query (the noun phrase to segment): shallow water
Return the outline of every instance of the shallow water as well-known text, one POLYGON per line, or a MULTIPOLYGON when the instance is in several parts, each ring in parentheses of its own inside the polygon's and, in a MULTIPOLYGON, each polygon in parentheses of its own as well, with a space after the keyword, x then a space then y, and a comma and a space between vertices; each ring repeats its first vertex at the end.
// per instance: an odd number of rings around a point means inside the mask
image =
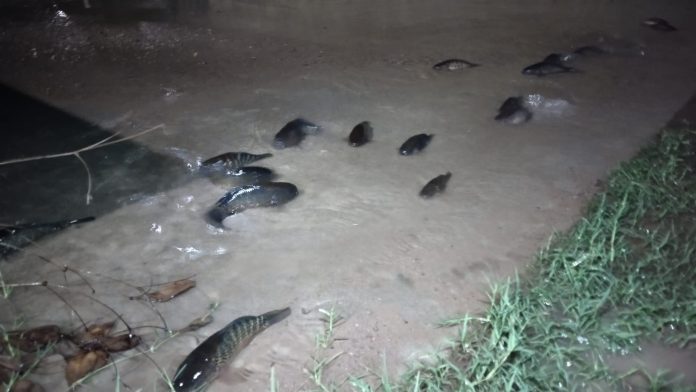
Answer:
MULTIPOLYGON (((692 93, 695 33, 690 25, 696 5, 689 2, 589 1, 573 5, 551 0, 527 4, 498 1, 308 1, 254 1, 150 2, 136 10, 108 7, 109 2, 59 2, 36 10, 22 2, 7 2, 2 13, 0 73, 2 83, 85 122, 73 126, 69 142, 59 133, 46 132, 3 151, 3 159, 61 151, 90 143, 114 132, 128 135, 164 122, 166 128, 115 146, 90 152, 86 159, 95 174, 93 203, 84 207, 85 172, 75 158, 22 166, 0 166, 0 185, 7 195, 0 206, 0 223, 97 215, 97 221, 67 230, 26 249, 87 272, 99 298, 118 310, 133 326, 158 324, 160 318, 141 303, 127 299, 138 291, 112 278, 139 286, 194 275, 198 288, 169 303, 156 305, 171 328, 180 328, 206 311, 210 302, 221 301, 212 325, 170 340, 150 356, 171 373, 196 344, 234 318, 291 305, 294 314, 258 337, 209 390, 266 390, 272 363, 283 391, 313 387, 301 368, 311 366, 311 357, 345 351, 327 370, 326 377, 341 383, 348 372, 363 374, 365 366, 380 369, 384 357, 392 374, 442 347, 453 331, 435 327, 443 318, 484 309, 486 284, 522 270, 548 235, 571 224, 594 191, 595 181, 645 143, 692 93), (228 151, 271 152, 272 137, 285 123, 299 115, 319 124, 324 131, 259 163, 300 188, 299 198, 280 208, 249 210, 230 219, 230 231, 209 228, 201 216, 227 189, 191 172, 200 160, 228 151), (581 73, 538 78, 521 75, 521 69, 553 52, 566 52, 587 44, 602 44, 613 53, 574 61, 581 73), (505 97, 530 94, 568 103, 568 110, 543 112, 522 126, 511 126, 491 120, 505 97), (322 329, 320 310, 335 307, 345 318, 330 353, 316 353, 314 338, 322 329), (436 134, 423 153, 404 158, 396 150, 409 136, 423 132, 436 134), (345 140, 353 126, 368 119, 374 128, 374 141, 360 148, 351 148, 345 140), (447 192, 427 201, 417 195, 431 177, 451 170, 447 192), (435 72, 431 65, 454 56, 484 65, 459 72, 435 72), (668 19, 682 31, 666 34, 643 28, 639 21, 654 14, 668 19)), ((18 289, 0 314, 4 325, 21 314, 29 325, 53 322, 72 327, 79 325, 72 311, 44 289, 18 289)), ((3 274, 18 282, 42 280, 65 285, 63 273, 26 252, 3 264, 3 274)), ((158 381, 157 369, 143 357, 119 363, 120 376, 130 387, 151 390, 158 381)), ((88 289, 76 276, 69 276, 70 289, 61 292, 86 321, 113 315, 80 294, 88 289)), ((113 373, 106 372, 92 382, 91 390, 113 390, 113 373)), ((44 377, 63 379, 59 359, 44 377)), ((62 116, 44 126, 63 123, 62 116)))

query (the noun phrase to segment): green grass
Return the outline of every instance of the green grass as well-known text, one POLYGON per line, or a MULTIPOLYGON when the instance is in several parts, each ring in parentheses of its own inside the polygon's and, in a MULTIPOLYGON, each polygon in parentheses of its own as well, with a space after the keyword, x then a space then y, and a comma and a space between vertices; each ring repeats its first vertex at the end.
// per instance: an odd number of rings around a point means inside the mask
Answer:
MULTIPOLYGON (((692 132, 670 132, 664 131, 656 143, 646 148, 611 174, 603 191, 596 195, 580 221, 566 233, 555 235, 538 255, 533 266, 524 278, 515 278, 493 287, 490 294, 490 309, 481 317, 468 316, 445 322, 459 327, 460 332, 449 356, 442 356, 435 365, 419 365, 406 375, 397 389, 408 391, 526 391, 622 390, 627 375, 613 373, 606 361, 607 356, 634 353, 643 339, 652 339, 683 347, 696 340, 696 135, 692 132)), ((629 373, 643 373, 650 390, 677 390, 666 373, 648 374, 636 369, 629 373)))
MULTIPOLYGON (((325 368, 339 359, 342 353, 318 355, 306 372, 318 391, 331 392, 347 385, 360 392, 510 391, 598 391, 623 390, 629 377, 642 376, 648 391, 680 390, 666 372, 649 373, 637 368, 623 374, 613 372, 607 362, 608 356, 635 353, 641 342, 648 339, 685 348, 696 341, 696 177, 696 132, 665 132, 657 141, 609 175, 603 190, 589 204, 583 218, 565 233, 555 235, 539 253, 531 269, 523 275, 493 286, 489 294, 490 306, 483 315, 468 315, 443 322, 459 331, 449 350, 439 354, 434 362, 417 365, 399 380, 389 380, 386 370, 371 377, 350 377, 342 384, 327 383, 323 378, 325 368)), ((330 348, 340 318, 333 309, 322 311, 325 326, 316 339, 318 352, 330 348)), ((12 286, 0 278, 1 295, 8 297, 12 286)), ((279 390, 274 370, 271 376, 271 391, 279 390)), ((164 370, 157 368, 165 379, 164 370)))

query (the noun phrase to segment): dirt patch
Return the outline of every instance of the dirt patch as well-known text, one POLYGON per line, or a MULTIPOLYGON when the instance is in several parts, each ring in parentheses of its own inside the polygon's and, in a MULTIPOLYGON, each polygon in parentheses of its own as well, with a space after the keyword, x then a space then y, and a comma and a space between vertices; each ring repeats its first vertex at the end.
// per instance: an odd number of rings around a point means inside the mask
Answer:
MULTIPOLYGON (((452 315, 484 309, 486 284, 524 268, 538 247, 555 230, 565 229, 577 218, 598 177, 637 151, 693 91, 685 83, 694 68, 693 33, 687 30, 668 37, 639 26, 645 15, 660 14, 679 26, 689 26, 683 7, 694 7, 687 1, 677 4, 591 2, 562 8, 551 1, 532 5, 443 1, 431 3, 405 2, 299 2, 211 2, 208 13, 159 21, 137 19, 112 23, 87 14, 66 12, 69 24, 56 9, 46 10, 46 19, 3 25, 0 41, 9 49, 0 62, 3 82, 90 122, 101 123, 133 113, 123 131, 137 131, 162 121, 168 128, 158 137, 140 141, 150 152, 185 151, 192 157, 210 157, 226 151, 268 152, 274 132, 299 114, 323 126, 323 134, 307 139, 300 148, 282 150, 263 163, 300 189, 300 197, 278 210, 249 210, 235 219, 229 232, 208 229, 200 215, 227 190, 198 178, 172 189, 161 188, 98 219, 41 243, 35 250, 93 274, 99 297, 124 314, 133 325, 157 323, 157 315, 127 298, 137 293, 110 278, 145 287, 150 280, 171 280, 196 274, 198 286, 172 304, 157 307, 170 324, 185 325, 215 301, 221 301, 213 325, 173 340, 151 356, 170 373, 198 342, 236 317, 291 305, 294 313, 285 322, 259 336, 232 366, 243 370, 229 382, 244 390, 266 390, 272 363, 283 391, 312 385, 300 368, 311 367, 316 335, 325 327, 319 309, 334 307, 345 317, 333 349, 346 352, 332 363, 324 376, 337 382, 368 367, 379 370, 386 358, 387 372, 395 374, 446 345, 452 331, 437 327, 437 322, 452 315), (569 50, 602 36, 614 36, 649 48, 647 55, 620 54, 583 61, 583 74, 529 79, 519 70, 553 51, 569 50), (496 109, 510 95, 534 94, 573 98, 574 110, 561 116, 541 116, 518 128, 493 122, 496 109), (396 150, 408 137, 426 131, 436 135, 422 155, 401 157, 396 150), (425 202, 417 193, 432 176, 451 170, 453 176, 445 193, 425 202), (375 128, 374 141, 357 150, 344 140, 355 124, 368 119, 375 128), (439 60, 460 56, 484 65, 458 73, 437 73, 430 68, 439 60)), ((25 289, 15 292, 2 323, 20 315, 29 322, 75 323, 72 313, 47 292, 25 289)), ((16 281, 61 278, 56 269, 26 255, 3 267, 3 274, 16 281)), ((143 357, 124 364, 120 374, 130 386, 152 388, 155 371, 143 357)), ((67 298, 86 317, 104 317, 101 308, 68 291, 67 298)), ((94 390, 113 390, 109 375, 94 380, 94 390)), ((26 207, 35 201, 29 196, 13 202, 26 207)), ((212 390, 228 389, 226 375, 212 390)), ((150 180, 166 184, 169 177, 150 180)))

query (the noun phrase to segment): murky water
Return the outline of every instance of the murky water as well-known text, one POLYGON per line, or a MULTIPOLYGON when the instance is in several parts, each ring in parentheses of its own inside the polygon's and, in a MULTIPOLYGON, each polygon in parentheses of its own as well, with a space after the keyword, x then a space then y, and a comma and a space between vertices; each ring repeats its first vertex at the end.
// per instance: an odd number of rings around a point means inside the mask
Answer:
MULTIPOLYGON (((12 98, 17 90, 34 98, 26 115, 13 110, 15 120, 45 117, 32 114, 44 103, 59 111, 31 137, 15 130, 3 149, 2 159, 64 151, 93 143, 117 131, 126 136, 164 122, 166 128, 123 143, 84 154, 93 172, 94 200, 84 205, 86 173, 77 158, 0 167, 3 193, 0 223, 97 215, 97 220, 46 239, 3 264, 3 275, 18 283, 41 280, 71 286, 61 292, 85 320, 114 316, 81 294, 89 289, 74 275, 66 283, 60 270, 32 255, 41 254, 86 272, 100 299, 116 309, 134 326, 160 324, 159 317, 142 303, 128 299, 137 286, 195 275, 197 289, 157 308, 173 329, 204 313, 211 302, 220 301, 213 325, 168 341, 150 356, 170 373, 198 342, 236 317, 291 305, 294 315, 257 338, 210 390, 265 390, 273 364, 282 390, 308 389, 313 385, 301 368, 312 366, 311 358, 345 351, 327 370, 326 377, 341 383, 348 372, 362 375, 367 367, 380 368, 385 357, 389 372, 397 372, 444 345, 451 331, 435 327, 444 317, 483 309, 487 282, 508 276, 528 263, 537 247, 553 232, 571 224, 594 189, 592 184, 620 161, 631 156, 693 92, 695 7, 691 2, 613 1, 515 3, 500 1, 280 1, 143 2, 135 9, 92 0, 88 10, 80 0, 44 6, 11 1, 2 7, 0 78, 12 98), (273 152, 274 156, 260 163, 300 189, 299 198, 280 208, 249 210, 230 219, 227 232, 208 227, 201 216, 227 189, 191 172, 195 161, 228 151, 273 152), (580 73, 535 78, 522 75, 520 69, 553 53, 590 44, 601 45, 609 54, 575 60, 580 73), (322 134, 308 137, 299 148, 272 151, 271 138, 286 122, 300 115, 323 126, 322 134), (539 97, 532 121, 517 128, 491 120, 507 96, 539 97), (315 336, 323 329, 319 310, 334 307, 345 317, 331 351, 316 353, 315 336), (422 155, 403 157, 396 148, 410 136, 424 131, 436 135, 422 155), (429 201, 418 197, 419 190, 431 177, 452 171, 447 192, 429 201), (345 140, 354 124, 371 120, 375 141, 355 150, 345 140), (484 65, 459 72, 437 73, 431 65, 454 56, 484 65), (639 25, 648 16, 663 16, 681 29, 678 33, 661 34, 639 25)), ((74 328, 79 323, 71 310, 45 289, 18 288, 0 313, 4 324, 21 315, 28 325, 54 322, 74 328)), ((162 388, 155 366, 142 357, 119 363, 120 376, 131 388, 162 388)), ((46 380, 62 379, 62 358, 41 369, 46 380)), ((94 380, 90 390, 113 390, 113 373, 107 372, 94 380)))

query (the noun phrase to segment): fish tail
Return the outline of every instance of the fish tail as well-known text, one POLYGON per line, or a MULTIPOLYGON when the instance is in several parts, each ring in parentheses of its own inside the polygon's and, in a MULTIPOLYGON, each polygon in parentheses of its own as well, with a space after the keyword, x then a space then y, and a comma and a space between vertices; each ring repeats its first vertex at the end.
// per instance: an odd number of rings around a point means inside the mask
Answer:
POLYGON ((262 153, 264 154, 259 154, 257 158, 258 158, 257 160, 268 158, 272 157, 274 155, 271 153, 262 153))
POLYGON ((451 176, 451 172, 447 171, 449 172, 446 172, 445 176, 448 180, 451 176))
POLYGON ((224 228, 223 221, 228 217, 235 214, 236 211, 230 211, 226 208, 217 206, 208 211, 205 216, 208 223, 218 228, 224 228))
POLYGON ((270 326, 281 321, 287 317, 291 314, 291 307, 286 307, 286 308, 270 311, 259 316, 259 318, 263 319, 264 323, 270 326))
POLYGON ((53 229, 62 229, 74 224, 78 224, 88 222, 95 220, 95 217, 91 216, 80 218, 77 219, 66 220, 48 223, 34 223, 23 225, 16 226, 19 228, 22 229, 42 229, 46 228, 53 229))
POLYGON ((95 220, 95 217, 93 216, 86 216, 88 217, 84 217, 67 221, 66 220, 65 225, 70 225, 83 223, 90 222, 95 220))

